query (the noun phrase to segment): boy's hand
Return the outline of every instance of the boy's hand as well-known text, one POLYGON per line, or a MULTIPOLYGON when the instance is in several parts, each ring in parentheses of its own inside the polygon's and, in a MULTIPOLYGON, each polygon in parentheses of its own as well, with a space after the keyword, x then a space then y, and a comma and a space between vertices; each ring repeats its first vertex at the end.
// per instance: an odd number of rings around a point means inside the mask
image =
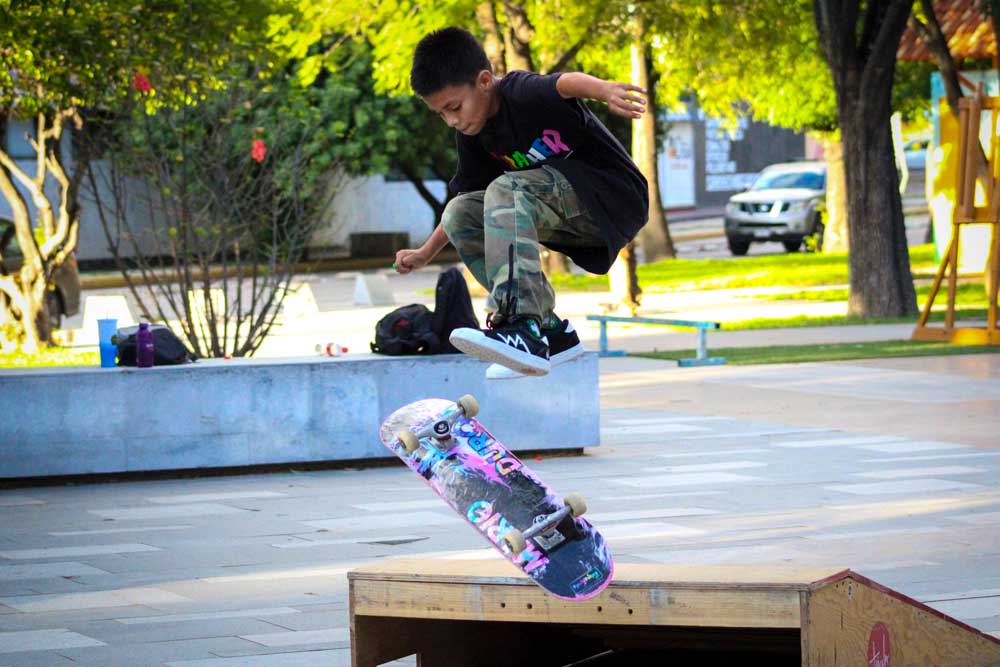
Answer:
POLYGON ((603 101, 607 104, 613 113, 627 118, 638 119, 645 112, 646 99, 644 98, 646 91, 639 87, 631 84, 619 82, 607 82, 603 101))
POLYGON ((395 262, 393 266, 398 273, 404 275, 414 270, 421 268, 427 264, 430 258, 425 255, 421 249, 402 249, 397 252, 395 258, 395 262))

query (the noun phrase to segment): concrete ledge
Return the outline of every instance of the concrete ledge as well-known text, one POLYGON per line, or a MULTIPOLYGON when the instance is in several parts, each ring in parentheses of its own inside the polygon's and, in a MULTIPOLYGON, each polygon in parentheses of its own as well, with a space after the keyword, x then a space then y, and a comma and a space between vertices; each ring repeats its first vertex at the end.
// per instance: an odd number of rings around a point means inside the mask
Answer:
POLYGON ((427 397, 455 398, 468 392, 480 399, 481 419, 494 435, 515 451, 591 447, 599 445, 598 355, 594 352, 557 367, 546 377, 486 382, 485 364, 461 354, 426 357, 390 357, 360 354, 337 358, 209 360, 190 365, 147 369, 85 367, 5 370, 0 375, 0 403, 5 409, 0 425, 0 479, 29 477, 248 466, 306 462, 388 458, 377 434, 382 419, 403 404, 427 397))

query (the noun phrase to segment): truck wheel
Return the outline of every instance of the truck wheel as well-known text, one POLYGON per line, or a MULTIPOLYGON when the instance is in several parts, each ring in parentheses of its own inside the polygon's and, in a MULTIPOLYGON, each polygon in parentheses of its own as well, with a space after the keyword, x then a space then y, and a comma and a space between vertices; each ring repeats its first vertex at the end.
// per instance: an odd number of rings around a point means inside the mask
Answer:
POLYGON ((750 246, 750 241, 739 239, 732 237, 727 237, 727 242, 730 252, 735 256, 743 256, 747 254, 750 246))

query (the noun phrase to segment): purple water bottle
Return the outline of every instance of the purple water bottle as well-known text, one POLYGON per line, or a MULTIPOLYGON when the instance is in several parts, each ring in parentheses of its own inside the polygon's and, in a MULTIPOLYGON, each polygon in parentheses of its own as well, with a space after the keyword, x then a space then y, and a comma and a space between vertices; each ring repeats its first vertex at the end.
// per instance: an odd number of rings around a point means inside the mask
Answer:
POLYGON ((141 322, 136 337, 137 346, 136 355, 136 361, 137 367, 144 368, 148 368, 154 366, 154 348, 152 332, 147 322, 141 322))

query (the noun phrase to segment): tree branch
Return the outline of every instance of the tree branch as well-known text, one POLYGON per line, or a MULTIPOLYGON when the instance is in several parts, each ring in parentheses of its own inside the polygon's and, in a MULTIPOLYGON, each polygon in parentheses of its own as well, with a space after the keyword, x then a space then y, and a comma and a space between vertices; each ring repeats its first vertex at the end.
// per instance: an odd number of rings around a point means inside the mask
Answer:
POLYGON ((483 47, 493 68, 493 73, 498 76, 504 76, 506 69, 504 44, 500 27, 497 18, 494 0, 485 0, 476 6, 476 15, 477 21, 484 34, 483 47))
POLYGON ((896 51, 905 28, 907 20, 912 11, 912 0, 887 0, 880 13, 878 26, 865 63, 866 76, 870 66, 881 67, 886 63, 891 63, 894 70, 896 51))
POLYGON ((926 24, 922 22, 912 12, 909 18, 909 24, 914 31, 921 39, 937 62, 938 67, 941 73, 949 105, 956 116, 958 115, 958 101, 963 95, 958 75, 957 67, 948 47, 946 38, 934 11, 932 0, 921 0, 921 6, 927 20, 926 24))
POLYGON ((546 72, 549 74, 562 71, 576 56, 581 49, 586 43, 592 31, 588 30, 583 36, 568 49, 562 55, 550 69, 546 72))
POLYGON ((505 36, 505 49, 507 60, 515 66, 507 69, 523 69, 529 71, 535 71, 531 53, 531 41, 535 33, 534 29, 529 20, 525 8, 513 0, 503 0, 504 9, 508 24, 510 27, 505 36))
POLYGON ((423 180, 412 166, 402 163, 396 162, 397 166, 416 189, 421 196, 431 207, 435 214, 435 219, 438 219, 443 211, 444 205, 426 186, 423 180))

